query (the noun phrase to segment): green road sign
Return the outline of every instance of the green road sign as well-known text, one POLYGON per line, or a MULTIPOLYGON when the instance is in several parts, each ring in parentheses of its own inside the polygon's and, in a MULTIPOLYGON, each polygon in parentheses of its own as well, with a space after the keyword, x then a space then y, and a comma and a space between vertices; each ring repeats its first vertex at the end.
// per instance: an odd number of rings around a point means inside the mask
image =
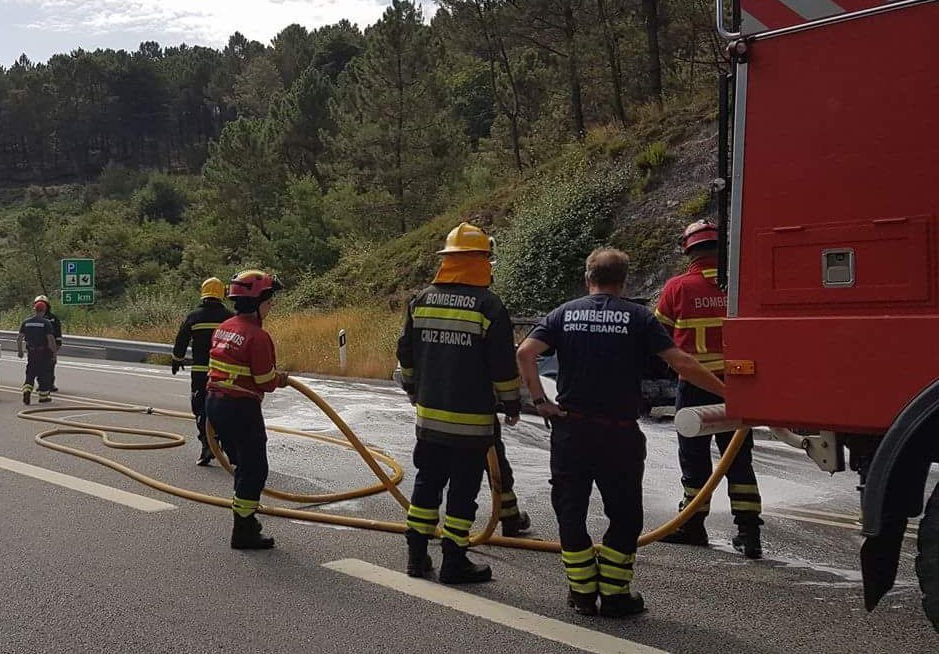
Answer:
MULTIPOLYGON (((73 290, 93 290, 95 285, 95 259, 61 259, 61 287, 63 292, 73 290)), ((91 303, 89 302, 75 302, 79 304, 91 303)), ((64 295, 63 294, 63 303, 68 303, 64 301, 64 295)), ((91 296, 93 299, 93 292, 91 296)))
POLYGON ((79 290, 62 290, 61 295, 62 305, 89 305, 94 304, 94 289, 83 289, 79 290))

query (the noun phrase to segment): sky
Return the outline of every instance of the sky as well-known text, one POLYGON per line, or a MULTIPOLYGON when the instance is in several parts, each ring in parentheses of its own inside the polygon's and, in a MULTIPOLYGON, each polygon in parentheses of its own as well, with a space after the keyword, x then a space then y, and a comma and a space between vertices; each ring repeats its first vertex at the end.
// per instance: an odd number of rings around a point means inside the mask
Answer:
MULTIPOLYGON (((222 48, 235 31, 267 45, 276 34, 291 23, 299 23, 309 29, 347 19, 363 28, 378 21, 391 0, 0 0, 0 66, 9 67, 24 52, 34 63, 45 62, 53 54, 70 52, 79 48, 90 50, 109 48, 136 51, 141 41, 156 41, 163 46, 185 44, 222 48)), ((427 21, 435 10, 434 0, 420 0, 427 21)))

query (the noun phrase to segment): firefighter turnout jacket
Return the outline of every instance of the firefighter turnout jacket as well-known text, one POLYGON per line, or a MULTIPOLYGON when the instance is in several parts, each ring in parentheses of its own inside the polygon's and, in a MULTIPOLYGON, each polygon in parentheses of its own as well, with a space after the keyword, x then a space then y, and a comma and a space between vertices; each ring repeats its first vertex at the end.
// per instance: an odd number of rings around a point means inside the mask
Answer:
POLYGON ((402 370, 402 386, 416 404, 416 430, 418 438, 455 446, 487 446, 493 443, 497 403, 507 416, 518 415, 520 407, 520 382, 515 361, 512 326, 508 313, 498 296, 482 286, 438 283, 426 288, 413 299, 409 305, 405 324, 398 342, 397 354, 402 370))
POLYGON ((173 360, 180 362, 185 359, 187 347, 192 343, 192 364, 189 369, 192 373, 209 371, 209 353, 214 330, 219 327, 221 323, 233 316, 232 312, 221 302, 213 298, 206 298, 199 304, 197 308, 188 314, 178 330, 173 350, 173 360))
POLYGON ((726 310, 727 296, 717 285, 717 260, 710 257, 693 260, 686 272, 668 280, 659 299, 655 314, 661 323, 670 331, 676 346, 695 357, 706 369, 720 375, 725 370, 722 346, 722 326, 726 310))
POLYGON ((231 397, 246 397, 262 400, 264 393, 273 391, 277 386, 276 363, 274 346, 269 334, 263 329, 256 313, 236 314, 225 321, 213 332, 209 357, 209 377, 207 387, 209 392, 231 397))

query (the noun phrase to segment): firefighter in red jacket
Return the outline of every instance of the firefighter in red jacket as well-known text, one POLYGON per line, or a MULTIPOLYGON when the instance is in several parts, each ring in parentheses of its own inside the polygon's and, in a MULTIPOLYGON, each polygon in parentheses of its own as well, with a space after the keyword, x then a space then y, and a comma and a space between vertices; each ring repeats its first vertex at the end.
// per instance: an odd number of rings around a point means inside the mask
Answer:
POLYGON ((261 526, 255 515, 268 473, 266 429, 261 409, 264 393, 287 385, 287 373, 277 371, 274 346, 269 334, 262 329, 262 321, 270 311, 274 293, 284 287, 275 277, 258 270, 248 270, 235 275, 230 282, 228 297, 233 300, 236 315, 223 322, 213 333, 210 352, 206 408, 207 419, 215 429, 222 447, 235 466, 234 481, 232 549, 267 549, 274 546, 274 539, 261 534, 261 526))
POLYGON ((516 425, 520 411, 520 381, 515 363, 512 325, 507 311, 499 298, 488 289, 491 282, 490 239, 479 227, 463 222, 449 233, 439 268, 431 286, 422 290, 409 305, 405 324, 398 341, 397 356, 401 366, 402 385, 416 408, 416 441, 413 457, 417 472, 407 518, 408 576, 423 577, 432 566, 426 548, 440 520, 439 510, 445 485, 448 489, 442 536, 443 558, 438 579, 447 584, 483 582, 491 578, 490 566, 475 564, 466 556, 488 449, 496 441, 497 411, 504 412, 506 425, 516 425))
MULTIPOLYGON (((710 221, 700 220, 686 227, 682 239, 682 249, 691 261, 688 271, 669 280, 664 287, 655 312, 657 318, 670 330, 676 345, 691 354, 709 370, 721 376, 724 366, 722 348, 722 325, 726 310, 726 295, 717 285, 717 227, 710 221)), ((753 438, 751 432, 726 475, 731 508, 739 532, 732 540, 733 546, 750 558, 760 558, 762 554, 760 536, 761 499, 752 463, 753 438)), ((684 491, 683 506, 696 496, 712 472, 710 436, 687 438, 678 436, 679 457, 684 491)), ((708 538, 704 523, 709 511, 709 503, 705 503, 685 525, 671 535, 664 538, 663 542, 707 546, 708 538)), ((722 403, 720 398, 680 378, 676 400, 676 408, 722 403)), ((714 436, 722 455, 732 437, 732 431, 714 436)))

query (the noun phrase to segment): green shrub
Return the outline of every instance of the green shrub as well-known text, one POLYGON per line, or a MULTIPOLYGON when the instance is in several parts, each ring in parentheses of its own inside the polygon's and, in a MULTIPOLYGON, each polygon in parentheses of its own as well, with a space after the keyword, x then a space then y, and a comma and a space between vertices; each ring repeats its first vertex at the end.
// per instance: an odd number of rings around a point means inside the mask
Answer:
POLYGON ((710 205, 711 195, 708 189, 700 189, 696 195, 680 204, 677 210, 678 215, 685 218, 694 218, 705 214, 708 210, 710 205))
POLYGON ((570 171, 565 175, 547 178, 518 203, 511 225, 500 234, 498 260, 495 272, 495 287, 511 311, 522 314, 541 313, 583 292, 583 266, 586 255, 605 240, 610 232, 615 209, 632 179, 621 167, 614 167, 606 171, 570 171))
POLYGON ((668 161, 670 157, 668 151, 667 144, 661 141, 657 141, 650 144, 636 155, 634 162, 638 170, 643 173, 649 173, 665 165, 668 161))

